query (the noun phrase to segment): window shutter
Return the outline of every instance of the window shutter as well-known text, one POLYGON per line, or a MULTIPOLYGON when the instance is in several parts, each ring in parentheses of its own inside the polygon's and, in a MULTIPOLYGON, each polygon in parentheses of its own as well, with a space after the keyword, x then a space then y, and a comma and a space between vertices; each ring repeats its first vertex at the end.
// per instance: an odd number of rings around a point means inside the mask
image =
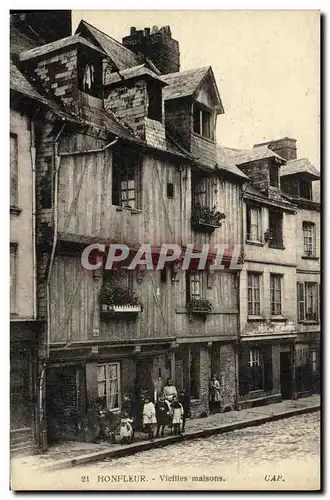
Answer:
POLYGON ((302 282, 297 282, 297 306, 298 310, 297 312, 298 322, 301 322, 305 320, 305 302, 304 283, 302 282))
POLYGON ((188 303, 190 300, 191 295, 190 290, 190 273, 186 271, 186 302, 188 303))
POLYGON ((249 391, 249 368, 248 364, 249 356, 249 350, 246 346, 245 349, 241 344, 239 352, 239 393, 240 395, 244 395, 248 393, 249 391))
POLYGON ((247 226, 246 232, 247 230, 246 238, 249 239, 250 239, 251 225, 251 210, 249 206, 246 206, 246 228, 247 226))
POLYGON ((318 286, 318 320, 321 321, 321 283, 319 283, 318 286))
POLYGON ((267 346, 263 351, 264 371, 264 390, 267 391, 271 391, 273 388, 273 376, 272 355, 272 348, 271 346, 267 346))

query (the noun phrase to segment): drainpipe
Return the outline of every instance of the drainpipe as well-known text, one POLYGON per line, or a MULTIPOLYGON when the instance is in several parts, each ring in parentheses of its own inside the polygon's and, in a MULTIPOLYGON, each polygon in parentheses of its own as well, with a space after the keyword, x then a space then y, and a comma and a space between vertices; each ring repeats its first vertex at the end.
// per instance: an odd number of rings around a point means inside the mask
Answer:
POLYGON ((32 256, 33 264, 32 262, 33 270, 33 319, 37 319, 37 284, 36 261, 36 157, 35 124, 34 120, 36 116, 40 109, 40 106, 36 111, 31 119, 30 124, 31 129, 30 136, 30 154, 31 158, 32 178, 32 256))

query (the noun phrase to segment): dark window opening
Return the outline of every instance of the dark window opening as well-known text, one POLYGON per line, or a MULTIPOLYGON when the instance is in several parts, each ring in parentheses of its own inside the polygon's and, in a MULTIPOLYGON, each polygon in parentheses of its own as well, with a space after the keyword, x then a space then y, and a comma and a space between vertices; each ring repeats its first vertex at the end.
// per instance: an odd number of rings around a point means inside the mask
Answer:
POLYGON ((102 66, 102 62, 101 58, 94 53, 90 53, 82 51, 80 51, 78 55, 78 85, 79 89, 95 97, 103 98, 102 66))
POLYGON ((202 178, 198 176, 192 176, 191 181, 192 187, 191 185, 192 201, 192 207, 193 211, 195 211, 202 207, 208 206, 207 185, 206 177, 202 178))
POLYGON ((249 360, 248 362, 250 379, 249 388, 250 391, 259 390, 263 389, 263 379, 262 370, 261 357, 261 353, 259 349, 253 349, 249 351, 249 360))
POLYGON ((167 183, 167 197, 170 198, 174 198, 174 184, 172 183, 167 183))
POLYGON ((269 210, 269 247, 283 249, 283 213, 275 210, 269 210))
POLYGON ((148 118, 161 122, 162 122, 162 91, 161 87, 158 82, 153 81, 149 82, 147 88, 149 105, 148 106, 148 118))
POLYGON ((312 186, 311 181, 305 179, 301 179, 300 182, 300 197, 310 200, 312 200, 312 186))
POLYGON ((48 209, 52 208, 52 161, 51 156, 45 160, 47 163, 47 167, 45 172, 42 176, 40 180, 40 200, 41 208, 48 209))
POLYGON ((190 356, 190 395, 191 399, 197 399, 199 398, 200 386, 200 353, 197 349, 196 351, 192 350, 191 349, 190 356))
POLYGON ((273 164, 270 168, 270 186, 274 187, 279 188, 279 167, 274 165, 273 164))
POLYGON ((16 134, 11 133, 10 136, 10 206, 17 206, 18 202, 18 140, 16 134))
POLYGON ((112 197, 112 204, 115 205, 130 208, 139 208, 140 206, 139 166, 133 151, 127 149, 123 151, 114 153, 113 158, 113 174, 112 197))
POLYGON ((194 132, 204 137, 213 139, 212 115, 212 113, 201 107, 195 102, 193 109, 193 122, 194 132))

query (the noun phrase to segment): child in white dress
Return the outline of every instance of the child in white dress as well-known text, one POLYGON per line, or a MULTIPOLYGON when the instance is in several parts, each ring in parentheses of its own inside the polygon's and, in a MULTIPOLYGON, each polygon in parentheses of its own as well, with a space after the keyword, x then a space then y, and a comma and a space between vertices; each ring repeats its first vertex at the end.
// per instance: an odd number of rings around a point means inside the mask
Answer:
POLYGON ((133 426, 132 428, 133 419, 130 418, 127 411, 124 411, 120 422, 120 434, 121 442, 122 444, 131 442, 133 438, 133 426))
POLYGON ((148 433, 149 437, 149 439, 153 440, 154 436, 154 428, 157 423, 155 407, 154 403, 152 402, 148 396, 146 396, 142 412, 142 422, 143 426, 148 433))

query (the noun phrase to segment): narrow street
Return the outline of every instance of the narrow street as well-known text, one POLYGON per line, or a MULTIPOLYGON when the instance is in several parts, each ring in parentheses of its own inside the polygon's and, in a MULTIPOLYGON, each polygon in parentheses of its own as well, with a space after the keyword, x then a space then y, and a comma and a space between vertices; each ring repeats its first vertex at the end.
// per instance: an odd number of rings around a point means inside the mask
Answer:
MULTIPOLYGON (((186 477, 209 475, 211 474, 219 479, 213 487, 224 488, 226 482, 238 481, 238 476, 247 480, 259 477, 261 487, 276 487, 276 481, 271 481, 273 475, 282 476, 278 482, 287 482, 290 488, 290 482, 299 479, 301 486, 316 485, 319 472, 320 448, 320 412, 293 417, 255 427, 235 431, 205 439, 200 439, 167 447, 144 452, 137 455, 98 462, 75 469, 88 476, 90 481, 97 481, 101 488, 107 476, 137 474, 145 474, 149 482, 166 482, 165 488, 179 488, 183 486, 176 476, 186 477), (166 480, 160 480, 166 474, 166 480), (169 477, 174 474, 174 481, 169 477)), ((120 488, 124 485, 114 485, 111 480, 108 488, 120 488)), ((204 477, 204 488, 207 481, 204 477)))

